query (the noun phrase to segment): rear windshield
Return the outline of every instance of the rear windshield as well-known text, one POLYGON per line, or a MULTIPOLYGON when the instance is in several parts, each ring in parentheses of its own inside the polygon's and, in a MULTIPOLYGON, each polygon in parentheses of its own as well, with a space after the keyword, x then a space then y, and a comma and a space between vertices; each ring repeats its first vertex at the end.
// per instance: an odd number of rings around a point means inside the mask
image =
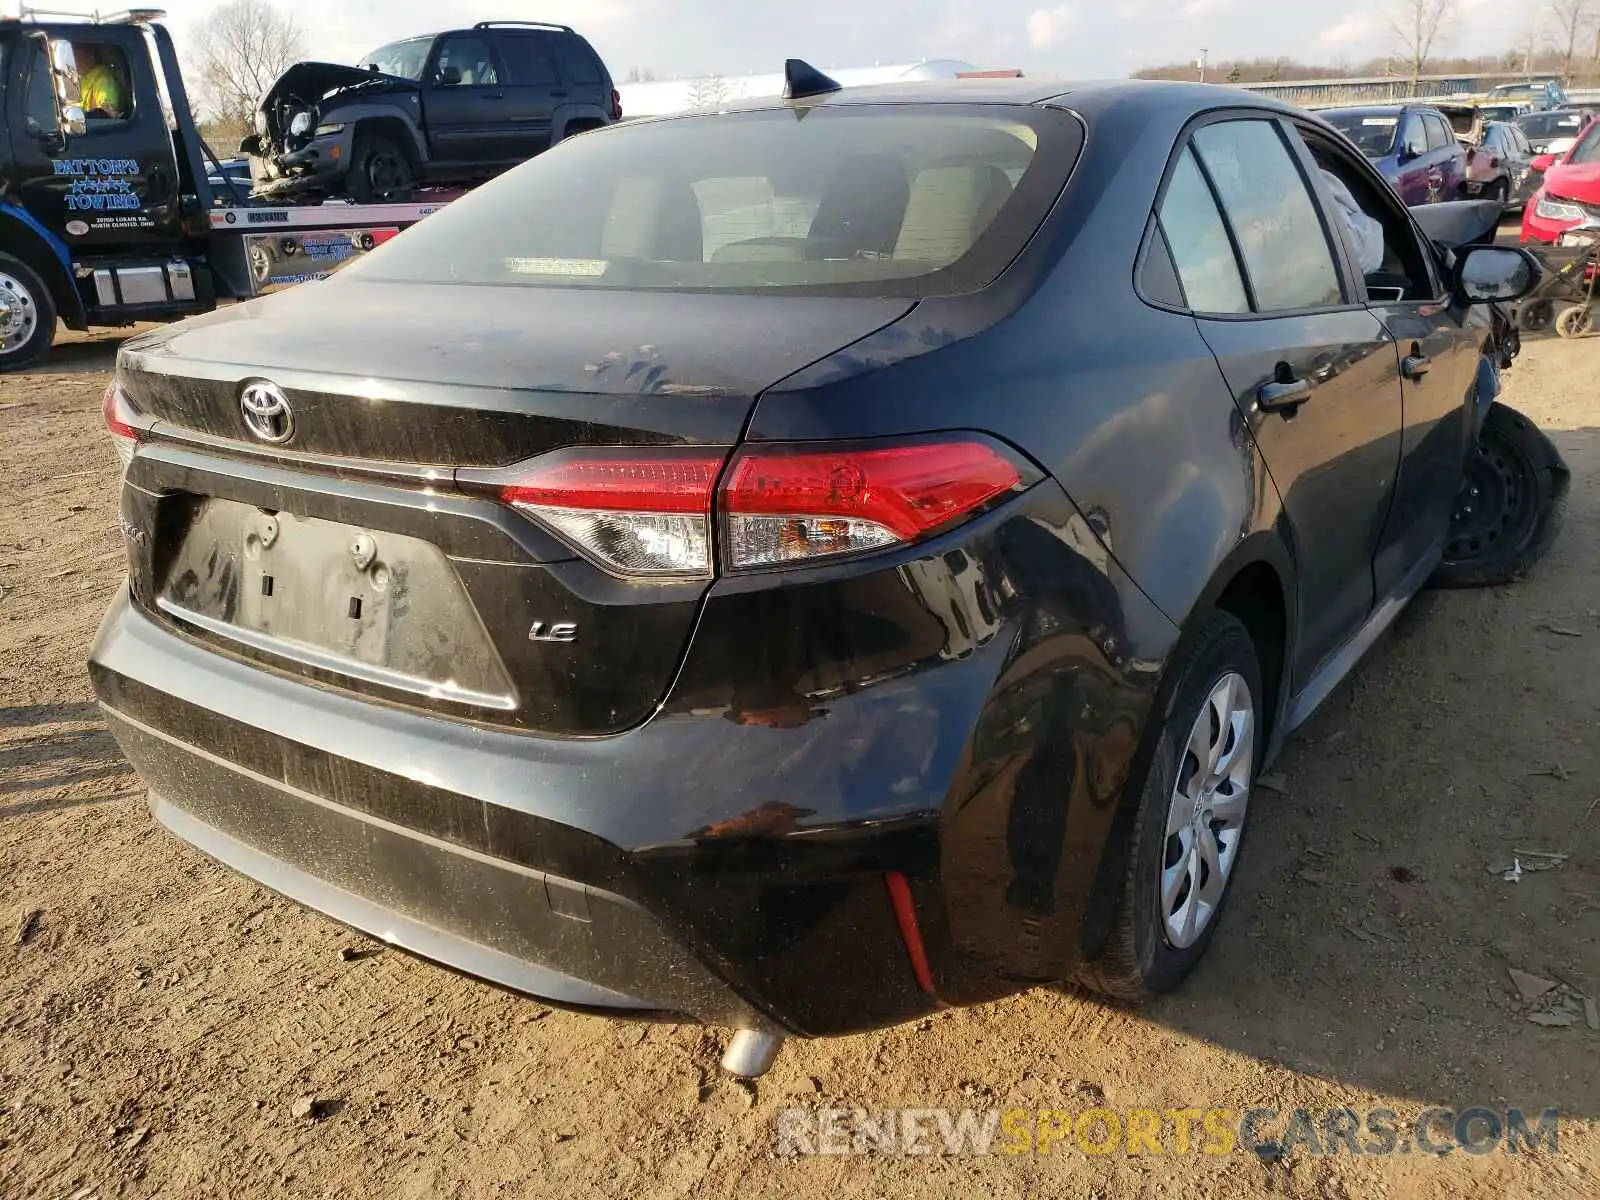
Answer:
POLYGON ((1078 123, 1065 113, 1028 107, 945 105, 826 105, 693 116, 612 127, 562 144, 463 198, 353 265, 344 275, 400 281, 552 287, 726 291, 792 290, 875 295, 950 294, 982 287, 1015 258, 1057 197, 1082 143, 1078 123))
POLYGON ((1381 159, 1391 153, 1395 145, 1399 123, 1398 115, 1352 112, 1324 112, 1319 114, 1330 124, 1348 137, 1365 156, 1381 159))
POLYGON ((1515 123, 1531 138, 1553 138, 1576 135, 1586 123, 1580 114, 1567 112, 1528 113, 1518 117, 1515 123))
POLYGON ((1567 155, 1565 161, 1566 165, 1591 165, 1600 162, 1600 121, 1589 126, 1588 130, 1567 155))
POLYGON ((397 42, 380 48, 361 58, 357 65, 389 75, 420 81, 433 43, 433 38, 419 38, 397 42))

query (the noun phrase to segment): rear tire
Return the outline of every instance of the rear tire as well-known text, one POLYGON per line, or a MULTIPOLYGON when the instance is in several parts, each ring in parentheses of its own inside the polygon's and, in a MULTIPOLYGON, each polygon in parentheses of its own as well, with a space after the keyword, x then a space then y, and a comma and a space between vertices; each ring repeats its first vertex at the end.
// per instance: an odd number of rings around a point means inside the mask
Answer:
POLYGON ((1495 586, 1519 580, 1550 552, 1564 522, 1571 473, 1550 439, 1522 414, 1497 402, 1488 410, 1452 524, 1443 560, 1429 583, 1434 588, 1461 588, 1495 586))
POLYGON ((359 203, 375 203, 410 200, 417 182, 417 173, 408 156, 391 138, 379 133, 358 133, 355 139, 345 179, 345 188, 351 199, 359 203))
POLYGON ((48 286, 28 263, 10 254, 0 253, 0 372, 9 372, 27 367, 42 357, 52 345, 56 327, 57 310, 48 286))
POLYGON ((1264 749, 1265 696, 1256 649, 1244 625, 1229 613, 1211 612, 1178 665, 1174 698, 1137 796, 1138 809, 1129 840, 1123 888, 1107 945, 1099 957, 1078 969, 1077 982, 1120 1003, 1140 1004, 1177 987, 1197 965, 1213 938, 1236 877, 1246 830, 1250 788, 1264 749), (1226 773, 1212 773, 1203 754, 1208 743, 1228 766, 1226 773), (1188 904, 1204 909, 1203 924, 1190 929, 1184 919, 1188 904), (1237 706, 1249 714, 1244 727, 1218 715, 1237 706), (1225 782, 1208 791, 1204 781, 1226 774, 1225 782), (1214 854, 1205 854, 1206 830, 1212 832, 1214 854), (1218 707, 1214 699, 1223 688, 1229 698, 1218 707), (1237 828, 1226 827, 1237 809, 1237 828))
POLYGON ((563 128, 561 136, 556 145, 580 134, 603 127, 601 122, 586 119, 571 122, 563 128))

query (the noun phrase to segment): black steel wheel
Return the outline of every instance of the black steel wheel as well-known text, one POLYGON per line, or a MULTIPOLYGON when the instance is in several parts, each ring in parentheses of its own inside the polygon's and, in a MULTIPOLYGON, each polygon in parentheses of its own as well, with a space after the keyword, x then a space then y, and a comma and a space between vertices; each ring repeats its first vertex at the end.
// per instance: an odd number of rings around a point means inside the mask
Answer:
POLYGON ((417 182, 415 170, 405 152, 389 138, 380 134, 359 134, 355 142, 346 179, 346 189, 353 200, 362 203, 410 200, 417 182))
POLYGON ((1488 412, 1453 515, 1443 559, 1430 584, 1446 588, 1491 586, 1518 580, 1547 555, 1563 523, 1570 475, 1556 448, 1532 422, 1516 411, 1496 402, 1488 412))

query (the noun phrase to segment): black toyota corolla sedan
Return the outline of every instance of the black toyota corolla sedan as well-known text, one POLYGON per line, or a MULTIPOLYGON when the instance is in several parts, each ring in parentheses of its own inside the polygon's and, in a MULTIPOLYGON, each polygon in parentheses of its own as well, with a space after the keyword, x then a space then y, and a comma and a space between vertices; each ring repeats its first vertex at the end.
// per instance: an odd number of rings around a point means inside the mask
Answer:
POLYGON ((145 781, 156 821, 223 863, 345 924, 493 983, 579 1010, 736 1028, 734 1069, 758 1073, 779 1038, 859 1032, 1069 977, 1129 1000, 1175 987, 1216 933, 1249 823, 1252 779, 1442 562, 1480 422, 1488 297, 1512 298, 1532 282, 1522 251, 1479 246, 1453 259, 1433 245, 1358 152, 1310 115, 1230 90, 1130 82, 1072 88, 1013 80, 839 91, 822 80, 801 96, 587 133, 454 203, 332 278, 136 338, 122 348, 106 415, 127 465, 121 511, 131 570, 92 651, 92 679, 116 738, 145 781))

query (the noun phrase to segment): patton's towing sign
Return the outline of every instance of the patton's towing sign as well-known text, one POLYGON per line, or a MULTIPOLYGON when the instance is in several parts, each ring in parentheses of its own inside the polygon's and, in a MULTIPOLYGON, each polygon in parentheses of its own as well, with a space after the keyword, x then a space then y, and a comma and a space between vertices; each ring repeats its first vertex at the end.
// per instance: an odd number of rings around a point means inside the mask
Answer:
POLYGON ((53 175, 68 180, 64 196, 66 212, 72 219, 67 224, 67 232, 74 236, 111 230, 150 229, 155 227, 155 220, 145 210, 144 201, 136 186, 141 174, 139 161, 129 158, 52 159, 53 175))

